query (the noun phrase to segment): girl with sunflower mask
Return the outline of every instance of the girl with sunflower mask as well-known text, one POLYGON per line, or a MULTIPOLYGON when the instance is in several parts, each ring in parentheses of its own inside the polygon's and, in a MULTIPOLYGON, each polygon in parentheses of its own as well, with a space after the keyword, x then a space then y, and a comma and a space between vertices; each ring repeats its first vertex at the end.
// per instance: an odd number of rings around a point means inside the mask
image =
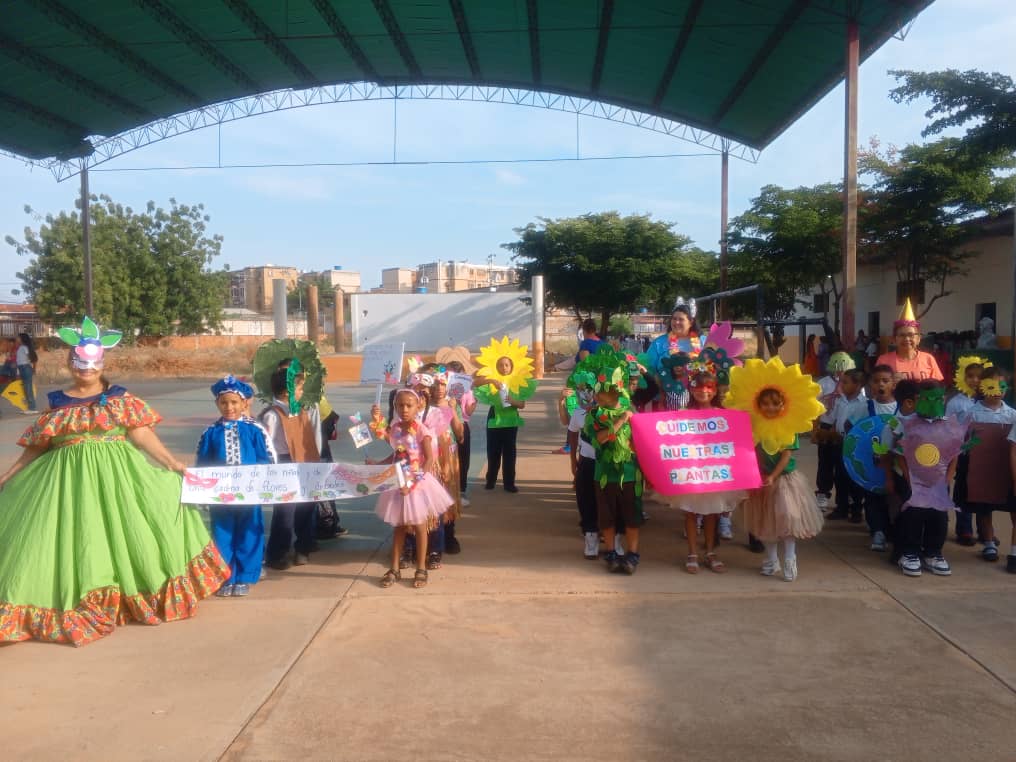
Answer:
POLYGON ((766 362, 754 358, 730 371, 731 387, 725 407, 747 411, 751 416, 763 486, 752 491, 744 505, 748 531, 765 543, 766 557, 761 569, 762 575, 773 576, 782 571, 778 555, 780 542, 784 546, 783 577, 786 582, 794 581, 798 575, 796 540, 814 537, 821 531, 823 521, 814 494, 803 475, 797 469, 794 453, 799 447, 798 435, 811 430, 813 421, 825 410, 818 400, 820 389, 797 365, 786 366, 777 356, 766 362))
POLYGON ((533 361, 526 356, 527 347, 520 345, 518 339, 512 340, 505 336, 499 341, 493 338, 490 345, 482 348, 479 357, 480 368, 478 375, 488 380, 474 389, 476 399, 490 405, 487 418, 487 468, 485 488, 490 491, 495 487, 499 471, 503 473, 504 491, 517 494, 518 489, 515 483, 517 451, 516 445, 519 427, 524 424, 519 411, 524 409, 526 400, 535 392, 536 383, 532 378, 533 361))

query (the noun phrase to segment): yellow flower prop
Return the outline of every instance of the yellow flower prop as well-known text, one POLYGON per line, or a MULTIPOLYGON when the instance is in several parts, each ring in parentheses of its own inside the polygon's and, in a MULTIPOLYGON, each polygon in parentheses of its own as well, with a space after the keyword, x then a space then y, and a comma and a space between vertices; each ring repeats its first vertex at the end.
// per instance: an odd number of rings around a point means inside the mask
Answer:
POLYGON ((971 398, 975 397, 977 390, 969 386, 966 382, 966 367, 972 364, 980 364, 986 369, 994 365, 987 359, 972 355, 968 355, 958 359, 957 366, 954 376, 954 384, 958 391, 971 398))
POLYGON ((779 357, 774 357, 767 362, 757 359, 748 359, 743 366, 730 368, 730 390, 724 402, 726 408, 744 410, 750 414, 754 439, 768 454, 775 454, 792 445, 796 434, 811 431, 813 420, 825 411, 818 399, 822 388, 808 376, 802 373, 799 365, 785 366, 779 357), (757 401, 760 393, 767 389, 776 389, 783 396, 784 404, 782 413, 776 418, 766 418, 761 414, 757 401))
POLYGON ((491 380, 499 381, 508 387, 510 394, 517 395, 533 376, 533 360, 526 356, 528 347, 520 344, 518 339, 511 340, 505 336, 499 341, 493 337, 489 346, 481 348, 478 360, 480 367, 478 375, 491 380), (506 376, 497 370, 497 362, 501 357, 506 357, 511 361, 512 369, 506 376))

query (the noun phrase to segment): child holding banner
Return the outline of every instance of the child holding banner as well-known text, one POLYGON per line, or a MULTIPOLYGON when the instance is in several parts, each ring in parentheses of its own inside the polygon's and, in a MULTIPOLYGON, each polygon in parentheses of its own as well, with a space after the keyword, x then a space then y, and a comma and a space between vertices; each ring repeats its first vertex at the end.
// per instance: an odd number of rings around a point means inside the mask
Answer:
MULTIPOLYGON (((252 387, 230 375, 213 384, 211 390, 221 417, 202 434, 197 447, 196 466, 272 464, 278 462, 267 431, 247 413, 249 402, 253 395, 252 387)), ((264 529, 261 505, 245 506, 211 506, 210 511, 211 534, 216 545, 231 571, 231 576, 215 595, 219 597, 242 597, 249 594, 249 585, 259 582, 264 550, 264 529)))
MULTIPOLYGON (((427 556, 428 523, 440 519, 454 501, 435 477, 434 435, 426 425, 417 421, 417 414, 421 405, 420 396, 411 389, 399 389, 395 397, 395 412, 398 419, 388 428, 388 441, 394 453, 383 462, 396 462, 402 475, 400 488, 384 491, 378 498, 375 513, 386 523, 394 527, 391 565, 379 581, 382 588, 390 587, 401 578, 400 561, 404 542, 411 527, 416 537, 416 567, 413 586, 420 589, 428 583, 427 556)), ((368 458, 367 464, 375 463, 368 458)))
MULTIPOLYGON (((729 490, 717 492, 687 493, 664 499, 684 512, 685 529, 688 545, 688 553, 685 564, 686 572, 696 574, 699 569, 697 550, 697 521, 702 520, 705 545, 705 564, 712 572, 723 573, 728 569, 716 554, 718 527, 721 515, 729 515, 746 496, 742 491, 729 490)), ((717 377, 705 370, 692 373, 690 380, 691 402, 688 409, 708 409, 717 407, 717 377)))

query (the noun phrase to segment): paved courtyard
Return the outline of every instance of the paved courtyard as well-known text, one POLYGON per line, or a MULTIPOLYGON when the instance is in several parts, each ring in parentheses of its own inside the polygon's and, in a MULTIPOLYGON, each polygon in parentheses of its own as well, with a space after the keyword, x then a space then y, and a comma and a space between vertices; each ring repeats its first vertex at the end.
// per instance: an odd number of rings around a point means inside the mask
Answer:
MULTIPOLYGON (((1016 576, 976 558, 974 549, 946 544, 953 577, 907 579, 869 548, 863 527, 835 522, 816 540, 799 543, 800 577, 794 584, 761 576, 735 516, 738 540, 721 548, 729 573, 687 575, 676 514, 650 502, 641 564, 635 577, 607 575, 601 563, 584 561, 566 456, 550 454, 564 440, 553 405, 564 378, 549 377, 525 411, 527 426, 520 432, 519 494, 483 490, 477 480, 484 466, 483 411, 475 416, 472 502, 459 526, 463 554, 449 558, 422 592, 404 583, 383 591, 376 582, 386 568, 389 533, 364 498, 339 505, 350 535, 324 544, 308 566, 270 573, 247 600, 208 599, 193 620, 150 628, 131 625, 84 649, 30 642, 0 648, 0 687, 5 697, 0 726, 6 757, 19 759, 626 760, 825 760, 1010 758, 1016 745, 1016 576)), ((216 415, 204 381, 134 385, 166 419, 159 430, 169 447, 181 456, 192 451, 199 433, 216 415)), ((374 390, 331 384, 328 398, 342 414, 368 411, 374 390)), ((18 454, 13 442, 27 420, 6 407, 0 423, 0 457, 4 467, 18 454)), ((347 438, 335 449, 339 459, 360 459, 347 438)), ((814 474, 814 453, 806 445, 800 461, 806 473, 814 474)))

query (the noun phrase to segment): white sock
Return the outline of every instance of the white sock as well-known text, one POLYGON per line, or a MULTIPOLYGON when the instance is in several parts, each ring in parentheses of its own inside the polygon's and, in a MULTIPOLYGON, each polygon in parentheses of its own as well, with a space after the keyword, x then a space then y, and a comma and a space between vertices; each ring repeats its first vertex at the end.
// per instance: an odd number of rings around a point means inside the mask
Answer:
POLYGON ((796 539, 791 537, 783 538, 785 560, 789 561, 792 560, 796 560, 796 539))
POLYGON ((765 544, 767 556, 766 560, 772 564, 778 564, 778 540, 770 543, 765 544))
POLYGON ((984 546, 985 548, 992 547, 996 547, 994 542, 993 540, 989 540, 984 542, 984 546))

